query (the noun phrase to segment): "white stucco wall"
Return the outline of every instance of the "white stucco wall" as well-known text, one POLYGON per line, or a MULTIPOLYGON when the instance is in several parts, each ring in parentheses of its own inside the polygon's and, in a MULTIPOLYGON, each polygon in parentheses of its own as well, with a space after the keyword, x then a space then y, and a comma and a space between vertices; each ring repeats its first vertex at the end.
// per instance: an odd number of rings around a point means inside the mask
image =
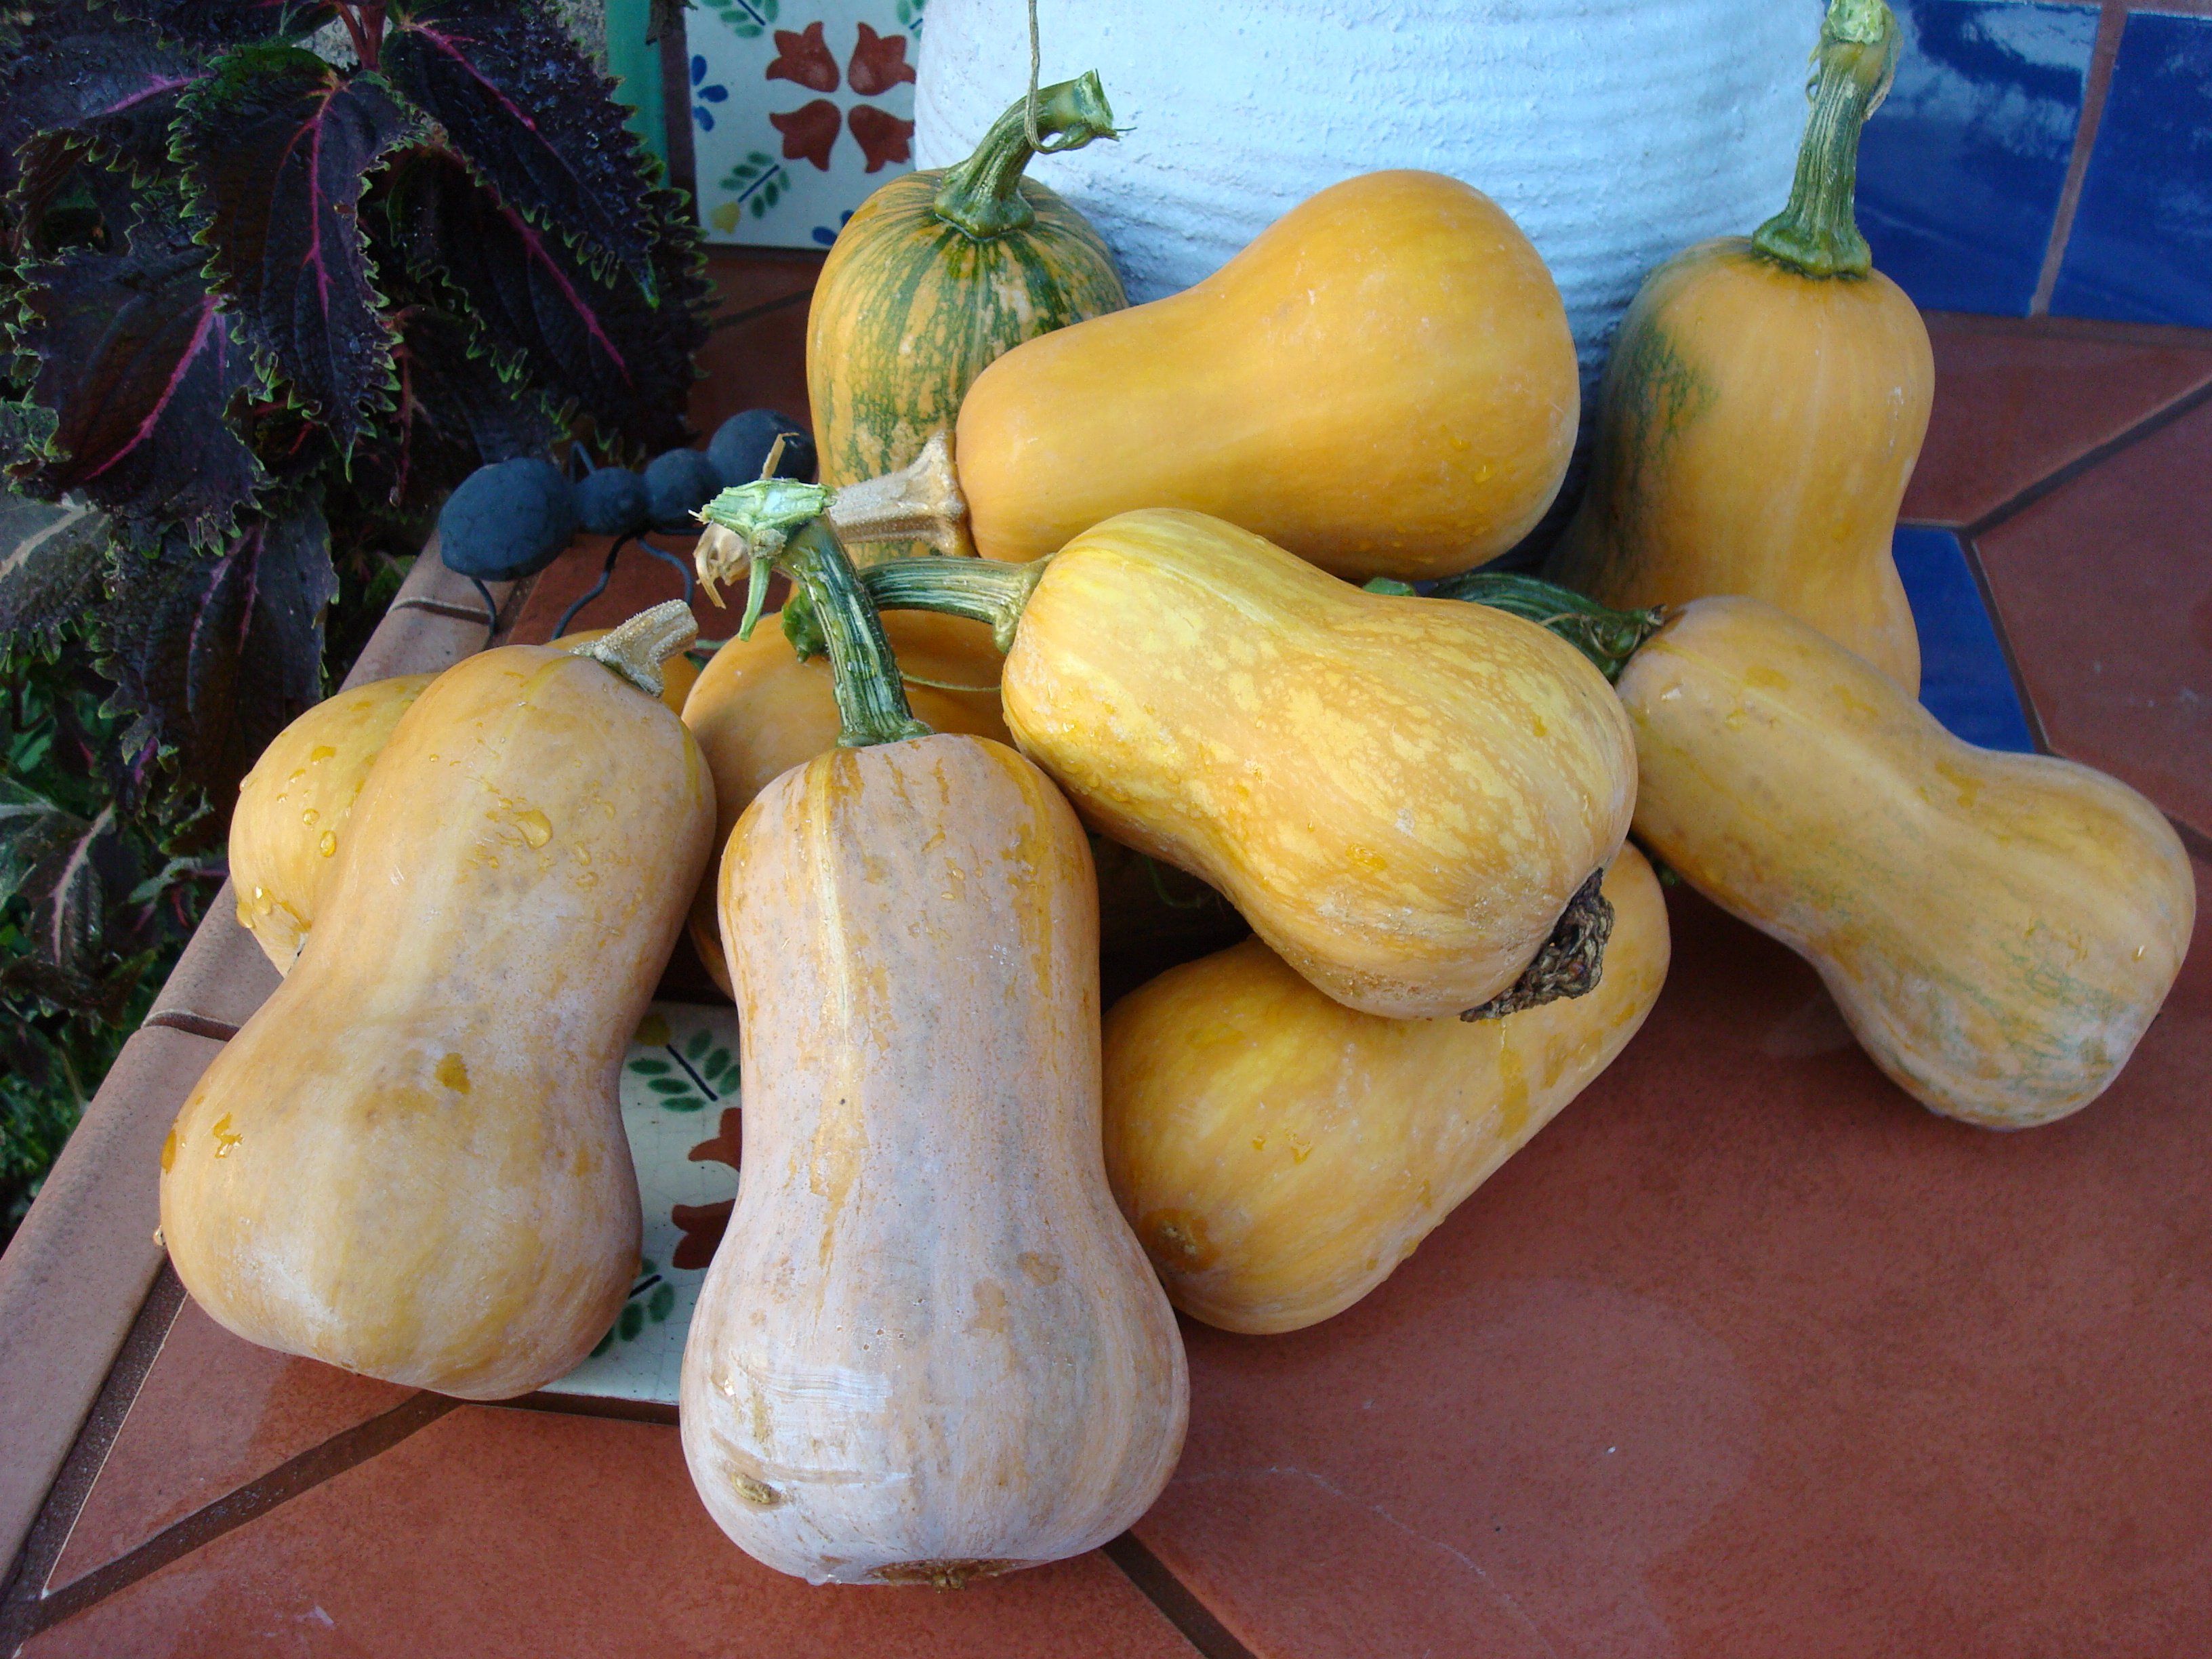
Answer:
MULTIPOLYGON (((1560 284, 1582 358, 1587 401, 1617 319, 1650 268, 1684 246, 1716 234, 1747 234, 1784 202, 1805 110, 1804 82, 1821 11, 1816 0, 1039 0, 1043 82, 1098 69, 1125 137, 1032 163, 1032 173, 1079 205, 1113 246, 1134 301, 1178 290, 1215 270, 1282 212, 1321 188, 1357 173, 1388 167, 1429 167, 1462 178, 1498 201, 1529 234, 1560 284)), ((939 167, 962 158, 1028 80, 1024 0, 930 0, 918 72, 916 166, 939 167)))

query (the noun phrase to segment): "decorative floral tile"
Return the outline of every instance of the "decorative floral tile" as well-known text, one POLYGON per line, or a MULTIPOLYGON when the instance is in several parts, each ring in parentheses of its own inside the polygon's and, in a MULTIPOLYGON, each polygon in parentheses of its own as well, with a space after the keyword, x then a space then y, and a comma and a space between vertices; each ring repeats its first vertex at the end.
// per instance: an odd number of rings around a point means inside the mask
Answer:
POLYGON ((637 1279, 613 1328, 586 1361, 547 1391, 591 1397, 675 1404, 682 1354, 698 1291, 733 1204, 739 1151, 738 1020, 734 1008, 657 1002, 637 1030, 621 1073, 620 1099, 643 1209, 642 1257, 637 1279))
POLYGON ((832 242, 846 218, 882 183, 911 167, 915 66, 925 0, 700 0, 686 16, 691 57, 691 114, 702 222, 712 241, 757 246, 823 248, 832 242))

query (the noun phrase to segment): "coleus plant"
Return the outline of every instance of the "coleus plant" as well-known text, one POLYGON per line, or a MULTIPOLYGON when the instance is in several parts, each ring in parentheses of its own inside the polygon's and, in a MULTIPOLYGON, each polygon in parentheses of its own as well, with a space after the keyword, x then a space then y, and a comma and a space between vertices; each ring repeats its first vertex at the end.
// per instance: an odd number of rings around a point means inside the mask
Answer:
POLYGON ((708 292, 690 207, 629 131, 611 85, 541 0, 0 0, 0 642, 15 688, 34 660, 93 665, 109 691, 102 730, 113 811, 67 803, 14 775, 0 808, 0 899, 9 916, 94 921, 124 867, 160 866, 150 845, 119 860, 119 842, 198 817, 202 843, 218 836, 238 781, 270 737, 322 695, 331 599, 421 545, 444 495, 472 469, 575 435, 624 460, 679 444, 708 292))

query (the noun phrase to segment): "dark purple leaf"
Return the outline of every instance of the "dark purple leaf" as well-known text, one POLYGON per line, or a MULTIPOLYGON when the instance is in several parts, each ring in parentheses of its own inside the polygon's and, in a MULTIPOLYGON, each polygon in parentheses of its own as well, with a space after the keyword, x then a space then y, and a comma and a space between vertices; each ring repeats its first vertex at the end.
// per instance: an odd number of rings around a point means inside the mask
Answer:
POLYGON ((260 466, 225 418, 230 403, 257 380, 249 353, 235 338, 199 273, 205 255, 180 221, 146 216, 135 224, 125 252, 79 252, 28 271, 14 343, 36 358, 32 400, 55 413, 58 425, 42 453, 18 460, 10 470, 29 493, 52 499, 74 489, 117 518, 138 523, 179 522, 196 540, 219 537, 259 481, 260 466))
POLYGON ((706 292, 694 233, 674 219, 672 196, 653 192, 657 234, 652 248, 663 300, 656 307, 619 270, 597 274, 573 251, 501 204, 451 159, 426 150, 394 167, 386 203, 396 240, 419 279, 443 278, 479 320, 490 344, 563 399, 571 399, 605 429, 651 453, 684 441, 683 410, 695 378, 691 356, 708 335, 702 316, 706 292))
POLYGON ((29 911, 24 931, 33 957, 58 977, 82 980, 99 966, 103 952, 103 924, 110 903, 129 895, 140 873, 134 851, 118 827, 112 803, 88 822, 13 780, 0 776, 0 900, 21 896, 29 911))
POLYGON ((330 22, 337 14, 328 0, 106 0, 121 15, 144 23, 167 38, 214 48, 295 38, 330 22))
POLYGON ((312 495, 279 518, 252 515, 217 552, 201 551, 173 529, 148 556, 125 551, 114 559, 109 599, 101 614, 102 670, 117 682, 117 702, 137 717, 125 739, 125 748, 142 753, 158 750, 173 759, 183 787, 202 788, 216 803, 227 804, 240 779, 270 739, 321 696, 324 611, 337 591, 327 528, 319 502, 312 495))
POLYGON ((296 401, 330 429, 342 451, 351 447, 366 407, 385 388, 392 367, 390 336, 372 285, 356 210, 368 173, 410 130, 411 119, 373 75, 346 77, 310 52, 273 45, 233 51, 184 100, 180 136, 194 210, 205 223, 209 273, 241 335, 289 381, 296 401))
POLYGON ((653 296, 659 276, 645 202, 648 191, 647 155, 626 125, 627 112, 611 96, 613 83, 585 56, 542 0, 425 0, 398 18, 384 45, 382 67, 398 87, 443 126, 453 145, 480 176, 532 226, 553 229, 594 272, 620 265, 653 296))
POLYGON ((34 134, 48 128, 80 131, 137 176, 149 176, 161 167, 179 93, 204 70, 200 53, 158 40, 143 29, 119 29, 78 3, 64 3, 39 13, 26 29, 21 45, 0 68, 0 190, 12 189, 18 175, 15 151, 34 134))
POLYGON ((406 517, 433 512, 443 496, 478 465, 544 452, 561 434, 550 410, 518 377, 502 375, 489 354, 474 345, 468 326, 455 318, 424 306, 402 312, 394 361, 398 390, 392 405, 364 433, 354 453, 348 483, 358 495, 406 517))
POLYGON ((68 625, 81 621, 100 596, 109 535, 106 517, 80 502, 39 502, 8 492, 0 494, 0 649, 24 644, 51 651, 68 625))

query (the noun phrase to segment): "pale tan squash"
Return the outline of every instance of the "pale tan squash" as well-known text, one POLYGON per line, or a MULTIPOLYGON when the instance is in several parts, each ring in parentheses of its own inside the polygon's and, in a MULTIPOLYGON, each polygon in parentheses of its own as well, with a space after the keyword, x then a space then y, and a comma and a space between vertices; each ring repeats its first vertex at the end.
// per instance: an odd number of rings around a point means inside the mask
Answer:
POLYGON ((2170 989, 2192 933, 2196 891, 2187 854, 2159 811, 2126 786, 2073 762, 1978 750, 1951 736, 1891 678, 1809 626, 1757 599, 1708 598, 1684 607, 1630 660, 1618 687, 1635 729, 1642 782, 1634 820, 1640 838, 1701 892, 1812 962, 1868 1054, 1899 1085, 1936 1112, 1991 1127, 2031 1127, 2077 1111, 2112 1084, 2170 989))
POLYGON ((683 1364, 681 1424, 692 1477, 716 1522, 757 1559, 817 1582, 944 1583, 1075 1555, 1115 1537, 1146 1510, 1171 1473, 1183 1436, 1188 1386, 1182 1348, 1167 1302, 1107 1188, 1100 1144, 1095 878, 1082 829, 1046 777, 1008 748, 983 739, 938 735, 829 753, 775 780, 746 812, 724 857, 720 904, 744 1040, 744 1177, 728 1229, 702 1289, 683 1364))
POLYGON ((375 759, 408 709, 435 677, 423 673, 372 682, 331 696, 294 721, 274 739, 241 783, 228 836, 228 860, 239 924, 248 930, 280 974, 289 972, 319 910, 321 896, 355 804, 375 759))
POLYGON ((357 802, 321 916, 291 975, 216 1058, 184 1104, 162 1153, 161 1226, 173 1263, 196 1301, 223 1326, 249 1340, 404 1384, 484 1400, 520 1395, 572 1369, 611 1324, 639 1257, 639 1199, 617 1102, 617 1071, 679 929, 714 823, 711 784, 694 741, 665 706, 599 661, 544 647, 508 647, 470 659, 441 675, 399 721, 357 802))
POLYGON ((1607 1067, 1639 1029, 1660 993, 1670 953, 1665 902, 1649 865, 1633 847, 1624 847, 1604 878, 1615 917, 1598 985, 1587 994, 1488 1020, 1391 1020, 1354 1012, 1321 994, 1256 939, 1170 970, 1118 1002, 1104 1023, 1106 1164, 1115 1195, 1178 1309, 1211 1324, 1242 1333, 1283 1333, 1330 1317, 1371 1291, 1461 1203, 1607 1067))
MULTIPOLYGON (((773 617, 748 640, 733 638, 718 648, 681 711, 714 775, 719 816, 714 853, 691 907, 687 926, 697 955, 726 996, 731 992, 715 907, 721 852, 743 811, 775 777, 836 745, 840 726, 830 662, 824 654, 801 660, 773 617)), ((935 728, 1010 741, 996 692, 1002 658, 983 623, 920 612, 903 612, 884 617, 884 627, 903 673, 923 678, 908 683, 907 696, 916 715, 935 728)))

